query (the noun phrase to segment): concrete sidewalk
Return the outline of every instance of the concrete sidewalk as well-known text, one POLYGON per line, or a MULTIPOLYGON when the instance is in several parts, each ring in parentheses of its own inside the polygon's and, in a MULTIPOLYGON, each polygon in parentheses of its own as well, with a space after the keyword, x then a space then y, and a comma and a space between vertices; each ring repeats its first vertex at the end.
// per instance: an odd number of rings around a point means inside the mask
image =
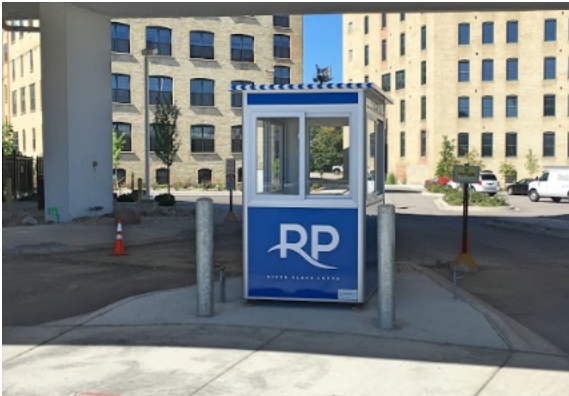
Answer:
POLYGON ((351 310, 349 306, 293 303, 254 303, 246 306, 241 299, 241 278, 233 279, 228 283, 228 302, 216 305, 216 315, 211 318, 197 318, 196 313, 196 289, 192 287, 148 294, 125 300, 88 315, 35 327, 3 328, 3 395, 73 394, 138 395, 409 395, 427 394, 448 395, 569 395, 569 363, 566 357, 547 351, 518 352, 488 322, 485 315, 460 300, 453 300, 450 293, 420 272, 397 274, 397 329, 390 332, 378 330, 375 297, 360 311, 351 310))

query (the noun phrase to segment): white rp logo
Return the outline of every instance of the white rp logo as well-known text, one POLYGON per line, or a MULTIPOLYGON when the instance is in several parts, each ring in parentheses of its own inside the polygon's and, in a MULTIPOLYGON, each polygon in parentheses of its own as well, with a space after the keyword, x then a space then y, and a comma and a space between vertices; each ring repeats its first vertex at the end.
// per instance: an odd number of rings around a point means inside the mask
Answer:
POLYGON ((340 239, 338 232, 334 227, 326 225, 313 225, 311 228, 311 255, 309 256, 303 249, 307 242, 308 237, 305 228, 298 224, 280 224, 280 244, 274 246, 268 250, 268 254, 276 249, 280 249, 280 258, 287 258, 287 250, 291 250, 297 253, 309 263, 318 268, 330 270, 338 268, 330 266, 318 262, 319 253, 333 251, 338 246, 340 239), (331 243, 323 245, 319 244, 319 234, 326 233, 331 236, 331 243), (300 237, 298 241, 290 244, 286 235, 290 232, 296 232, 300 237))

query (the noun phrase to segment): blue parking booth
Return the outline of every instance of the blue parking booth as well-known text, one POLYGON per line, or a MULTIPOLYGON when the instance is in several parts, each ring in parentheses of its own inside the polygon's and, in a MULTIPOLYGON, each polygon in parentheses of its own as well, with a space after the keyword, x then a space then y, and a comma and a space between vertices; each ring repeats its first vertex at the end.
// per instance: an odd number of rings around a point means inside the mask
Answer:
POLYGON ((378 280, 377 222, 378 206, 384 203, 384 184, 386 169, 385 106, 392 103, 373 83, 327 84, 288 85, 231 85, 231 91, 241 91, 243 107, 243 214, 244 240, 244 299, 249 300, 271 300, 364 303, 376 289, 378 280))

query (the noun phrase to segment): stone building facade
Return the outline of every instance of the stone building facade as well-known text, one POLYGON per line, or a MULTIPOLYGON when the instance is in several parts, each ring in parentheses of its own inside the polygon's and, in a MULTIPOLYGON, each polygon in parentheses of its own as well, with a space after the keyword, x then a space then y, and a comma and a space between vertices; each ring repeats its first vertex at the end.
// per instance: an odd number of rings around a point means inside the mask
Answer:
POLYGON ((525 169, 526 157, 530 149, 538 158, 541 167, 552 165, 569 165, 569 57, 569 20, 567 11, 495 12, 345 15, 343 19, 344 81, 373 81, 395 101, 387 110, 388 172, 393 172, 399 181, 405 180, 410 183, 420 183, 434 175, 444 135, 455 141, 457 156, 476 150, 483 162, 483 167, 497 173, 503 161, 515 165, 518 178, 531 176, 525 169))

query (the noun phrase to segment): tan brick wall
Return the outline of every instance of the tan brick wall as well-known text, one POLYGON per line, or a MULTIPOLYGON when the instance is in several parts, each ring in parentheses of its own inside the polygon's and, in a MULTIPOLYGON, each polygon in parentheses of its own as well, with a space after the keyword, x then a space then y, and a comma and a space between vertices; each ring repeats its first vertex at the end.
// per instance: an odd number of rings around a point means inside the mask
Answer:
POLYGON ((363 28, 364 15, 344 15, 344 80, 363 81, 365 75, 369 75, 371 81, 381 86, 381 74, 391 72, 391 91, 387 93, 395 102, 388 110, 389 169, 399 177, 406 174, 408 183, 420 183, 434 174, 444 134, 456 140, 459 132, 469 132, 470 148, 481 152, 481 133, 494 132, 493 158, 483 158, 484 168, 498 172, 500 164, 505 160, 505 133, 513 131, 518 133, 518 156, 507 160, 517 168, 519 177, 529 176, 524 166, 526 153, 531 147, 539 159, 540 165, 569 165, 568 152, 569 114, 568 54, 569 50, 567 11, 535 12, 408 14, 403 22, 398 14, 388 14, 387 29, 381 29, 381 14, 370 15, 370 32, 365 36, 363 28), (543 158, 543 132, 555 131, 556 141, 555 157, 543 158), (543 59, 547 56, 557 56, 556 80, 543 80, 543 59), (544 43, 544 21, 554 17, 557 21, 557 41, 544 43), (543 94, 556 94, 556 117, 543 117, 543 94), (519 43, 506 44, 506 21, 517 20, 519 28, 519 43), (486 94, 494 97, 494 118, 481 118, 481 98, 486 94), (518 95, 518 118, 505 118, 506 95, 518 95), (470 83, 458 83, 458 62, 462 59, 470 60, 470 83), (470 45, 458 46, 458 23, 470 22, 470 45), (482 59, 494 59, 494 82, 482 82, 482 59), (518 58, 518 81, 506 81, 506 62, 507 58, 518 58), (494 21, 494 44, 482 44, 482 22, 494 21), (458 119, 458 96, 470 97, 470 118, 458 119), (406 70, 406 88, 395 91, 395 71, 406 70), (420 158, 420 134, 423 129, 427 135, 427 158, 420 158), (420 99, 423 94, 427 97, 427 120, 420 120, 420 99), (406 157, 400 158, 399 135, 402 130, 406 135, 406 157), (427 27, 427 50, 420 49, 420 32, 423 25, 427 27), (427 86, 420 84, 421 61, 427 61, 427 86), (399 39, 401 32, 406 34, 406 56, 399 55, 399 39), (381 62, 381 38, 388 39, 387 61, 381 62), (400 123, 399 117, 401 98, 406 101, 406 122, 400 123), (370 47, 370 65, 364 66, 363 47, 367 42, 370 47), (347 33, 350 21, 354 25, 352 33, 347 33), (348 61, 349 50, 353 51, 353 62, 348 61))
MULTIPOLYGON (((143 177, 144 167, 144 75, 144 59, 141 53, 145 45, 145 26, 162 26, 172 29, 172 57, 152 56, 148 74, 172 77, 174 102, 182 109, 178 124, 181 147, 178 153, 179 160, 172 166, 171 181, 197 183, 198 169, 211 168, 213 183, 225 183, 225 159, 231 157, 236 158, 236 169, 241 167, 242 154, 231 153, 231 126, 242 124, 242 110, 231 108, 230 82, 234 80, 248 80, 257 84, 274 82, 272 71, 275 65, 291 66, 291 83, 302 83, 303 42, 302 37, 302 16, 290 16, 290 29, 273 27, 273 16, 243 17, 116 20, 131 25, 131 55, 113 54, 112 73, 122 73, 131 75, 131 105, 113 104, 113 121, 132 123, 132 153, 122 153, 120 168, 127 170, 127 181, 130 182, 130 173, 135 171, 135 178, 143 177), (197 124, 215 125, 215 153, 210 154, 192 153, 190 149, 190 127, 197 124), (191 30, 202 30, 214 33, 214 60, 191 60, 189 54, 190 49, 189 36, 191 30), (215 107, 190 107, 190 82, 191 78, 207 78, 215 81, 215 107), (230 34, 246 34, 254 37, 255 63, 231 62, 230 57, 230 34), (273 34, 285 34, 291 36, 291 60, 275 59, 273 55, 273 34)), ((155 170, 164 167, 158 158, 152 155, 151 170, 151 183, 155 183, 155 170)))

